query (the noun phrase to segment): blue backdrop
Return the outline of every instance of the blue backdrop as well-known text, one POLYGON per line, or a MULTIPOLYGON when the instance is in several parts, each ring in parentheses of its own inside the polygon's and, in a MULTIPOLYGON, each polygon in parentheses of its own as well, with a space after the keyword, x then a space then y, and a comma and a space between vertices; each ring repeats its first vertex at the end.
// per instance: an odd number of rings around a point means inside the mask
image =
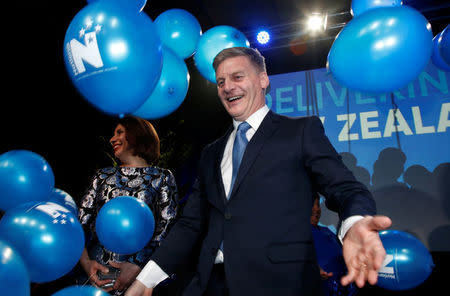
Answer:
MULTIPOLYGON (((393 227, 412 233, 433 250, 443 250, 450 251, 450 196, 447 184, 450 180, 450 122, 449 118, 450 106, 450 97, 449 93, 450 73, 441 71, 430 62, 423 72, 406 87, 393 93, 373 95, 350 90, 338 84, 325 68, 307 71, 274 75, 270 77, 271 85, 270 91, 266 96, 267 105, 276 113, 293 116, 318 115, 324 124, 326 133, 346 164, 360 181, 366 184, 374 194, 378 205, 379 213, 390 215, 394 222, 393 227)), ((324 217, 325 224, 336 223, 335 218, 328 218, 326 211, 324 217)))

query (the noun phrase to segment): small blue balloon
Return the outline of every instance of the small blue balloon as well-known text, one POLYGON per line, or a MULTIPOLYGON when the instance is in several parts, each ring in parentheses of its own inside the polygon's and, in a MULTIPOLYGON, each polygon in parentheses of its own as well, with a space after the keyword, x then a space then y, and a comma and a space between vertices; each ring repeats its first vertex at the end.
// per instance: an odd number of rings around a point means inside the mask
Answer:
POLYGON ((153 214, 147 204, 141 200, 128 196, 119 196, 109 201, 103 205, 98 214, 96 220, 96 232, 100 243, 107 249, 119 254, 132 254, 141 250, 149 242, 153 235, 155 224, 153 214))
POLYGON ((48 201, 56 203, 61 205, 65 207, 71 211, 77 218, 78 215, 78 209, 76 204, 73 198, 66 192, 60 189, 54 188, 48 200, 48 201))
POLYGON ((450 25, 446 25, 448 26, 442 31, 440 40, 439 41, 439 47, 440 53, 444 61, 450 66, 450 25))
POLYGON ((162 54, 161 43, 154 24, 150 18, 143 12, 139 13, 135 11, 123 9, 111 3, 99 0, 87 5, 75 16, 66 32, 64 43, 64 59, 67 71, 74 85, 87 101, 103 112, 114 115, 127 114, 136 110, 149 96, 158 82, 162 67, 162 54))
POLYGON ((351 5, 351 11, 350 11, 353 16, 357 16, 371 9, 377 8, 380 7, 390 7, 401 6, 402 4, 402 0, 352 0, 351 5))
POLYGON ((29 203, 23 204, 7 211, 0 221, 0 238, 11 243, 21 255, 29 272, 30 280, 38 283, 49 282, 57 279, 71 271, 80 259, 84 246, 84 235, 82 227, 77 218, 67 209, 58 204, 50 202, 41 202, 37 203, 29 203))
POLYGON ((109 3, 120 6, 122 8, 127 9, 129 8, 139 12, 142 11, 146 4, 147 0, 87 0, 87 3, 91 3, 101 1, 109 3))
POLYGON ((433 39, 433 47, 431 59, 434 65, 442 70, 446 71, 450 71, 450 64, 447 64, 445 60, 443 58, 441 54, 439 43, 439 40, 443 39, 442 38, 442 33, 444 32, 439 32, 433 39))
POLYGON ((328 56, 329 68, 334 78, 343 86, 359 91, 371 93, 383 93, 395 91, 405 86, 419 75, 428 63, 431 56, 432 46, 432 36, 431 27, 426 18, 414 9, 406 6, 398 7, 384 7, 371 9, 350 21, 339 34, 333 44, 328 56))
POLYGON ((177 109, 185 99, 188 90, 189 82, 189 75, 187 67, 184 61, 169 49, 165 47, 163 49, 163 67, 160 79, 156 87, 151 95, 143 105, 136 111, 133 114, 140 117, 148 119, 157 119, 168 115, 177 109))
POLYGON ((56 292, 56 293, 52 294, 52 296, 109 296, 110 294, 98 288, 91 286, 70 286, 56 292))
POLYGON ((0 155, 0 209, 6 211, 14 207, 27 202, 47 200, 54 187, 55 179, 52 169, 46 160, 41 156, 33 152, 26 150, 11 150, 0 155))
POLYGON ((378 281, 377 285, 388 290, 405 290, 414 288, 424 282, 430 275, 434 266, 432 258, 426 247, 415 237, 408 233, 396 230, 386 230, 379 233, 381 240, 386 251, 386 256, 378 275, 378 281))
POLYGON ((162 44, 169 48, 182 59, 186 59, 194 54, 199 39, 202 33, 201 26, 195 17, 187 11, 182 9, 169 9, 159 15, 154 22, 156 26, 158 34, 161 40, 162 44))
POLYGON ((5 241, 0 240, 0 288, 2 295, 9 296, 30 296, 30 282, 28 272, 26 268, 25 264, 20 255, 12 246, 11 244, 5 241))
POLYGON ((236 47, 249 47, 250 43, 243 33, 236 29, 230 26, 216 26, 205 32, 200 38, 197 45, 197 50, 194 56, 195 64, 201 75, 211 82, 216 83, 215 72, 212 65, 214 59, 217 54, 225 48, 236 47))

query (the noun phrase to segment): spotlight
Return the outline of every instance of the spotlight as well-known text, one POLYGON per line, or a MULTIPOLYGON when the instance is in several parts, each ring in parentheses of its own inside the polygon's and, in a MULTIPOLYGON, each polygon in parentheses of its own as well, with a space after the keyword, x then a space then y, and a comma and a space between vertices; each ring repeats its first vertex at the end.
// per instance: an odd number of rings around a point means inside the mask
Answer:
POLYGON ((259 43, 263 45, 268 43, 270 39, 270 36, 268 32, 264 30, 259 32, 258 33, 256 38, 259 43))
POLYGON ((323 31, 326 29, 327 21, 327 15, 324 15, 320 13, 312 13, 307 22, 307 27, 309 31, 315 32, 319 31, 323 31))

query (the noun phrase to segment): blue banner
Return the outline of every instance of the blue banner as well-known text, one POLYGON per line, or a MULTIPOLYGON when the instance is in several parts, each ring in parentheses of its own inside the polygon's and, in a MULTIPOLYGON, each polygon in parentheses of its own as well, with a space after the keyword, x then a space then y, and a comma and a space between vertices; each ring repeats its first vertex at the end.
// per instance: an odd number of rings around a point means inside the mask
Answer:
POLYGON ((450 73, 442 71, 430 63, 418 77, 404 88, 392 93, 384 94, 368 94, 350 90, 338 84, 325 68, 307 71, 274 75, 270 77, 271 85, 270 91, 266 96, 267 106, 277 113, 290 116, 318 115, 324 124, 326 134, 347 165, 361 182, 365 183, 374 194, 381 214, 390 214, 394 220, 393 227, 413 233, 432 249, 450 251, 450 196, 448 191, 450 159, 450 96, 449 91, 450 73), (413 226, 412 220, 426 219, 429 213, 429 226, 413 226), (447 235, 445 243, 441 239, 436 243, 434 237, 447 235), (402 206, 415 201, 415 208, 402 206), (400 215, 401 208, 392 210, 391 207, 402 207, 406 213, 400 215), (398 204, 393 200, 401 198, 398 204))

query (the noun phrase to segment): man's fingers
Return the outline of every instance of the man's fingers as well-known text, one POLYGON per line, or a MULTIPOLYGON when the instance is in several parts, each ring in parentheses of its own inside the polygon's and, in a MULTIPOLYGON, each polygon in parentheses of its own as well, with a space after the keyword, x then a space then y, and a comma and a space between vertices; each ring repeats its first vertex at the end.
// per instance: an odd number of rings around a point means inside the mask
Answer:
POLYGON ((374 230, 378 231, 383 230, 389 228, 392 224, 392 222, 390 218, 386 216, 374 216, 369 222, 369 227, 374 230))
POLYGON ((354 268, 351 268, 347 274, 345 276, 341 278, 341 284, 344 286, 346 286, 355 280, 356 272, 354 268))
POLYGON ((368 279, 369 284, 374 285, 377 283, 378 275, 378 271, 373 269, 371 270, 369 270, 368 279))

